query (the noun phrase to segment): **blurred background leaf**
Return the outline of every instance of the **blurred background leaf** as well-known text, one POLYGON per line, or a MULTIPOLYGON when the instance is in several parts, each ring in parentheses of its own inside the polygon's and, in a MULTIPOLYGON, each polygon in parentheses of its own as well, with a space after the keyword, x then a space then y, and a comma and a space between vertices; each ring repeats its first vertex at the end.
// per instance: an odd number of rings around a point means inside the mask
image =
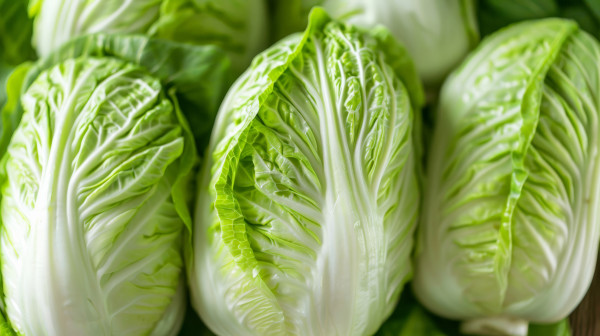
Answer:
POLYGON ((0 0, 0 68, 2 63, 9 65, 16 65, 28 60, 35 60, 36 54, 31 45, 32 31, 32 21, 28 16, 27 11, 28 1, 24 0, 0 0))
POLYGON ((580 27, 595 36, 600 38, 600 1, 596 0, 521 0, 517 1, 497 0, 479 0, 478 16, 477 14, 480 31, 482 36, 488 35, 493 32, 509 24, 525 20, 538 19, 549 17, 559 17, 568 18, 576 21, 580 27))

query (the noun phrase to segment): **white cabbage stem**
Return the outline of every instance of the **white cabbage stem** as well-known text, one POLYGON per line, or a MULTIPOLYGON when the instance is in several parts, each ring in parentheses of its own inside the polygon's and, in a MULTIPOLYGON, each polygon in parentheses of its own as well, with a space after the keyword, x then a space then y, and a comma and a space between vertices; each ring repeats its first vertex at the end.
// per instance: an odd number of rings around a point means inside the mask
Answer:
POLYGON ((503 316, 497 316, 495 317, 486 317, 469 320, 462 323, 460 328, 462 333, 467 334, 494 336, 526 336, 528 331, 528 321, 522 319, 503 316))

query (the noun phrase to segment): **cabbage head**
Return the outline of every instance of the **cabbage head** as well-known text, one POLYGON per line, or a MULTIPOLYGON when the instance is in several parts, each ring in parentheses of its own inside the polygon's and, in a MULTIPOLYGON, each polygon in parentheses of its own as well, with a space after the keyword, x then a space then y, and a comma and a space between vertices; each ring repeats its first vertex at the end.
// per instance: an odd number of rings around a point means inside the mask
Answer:
POLYGON ((34 18, 33 44, 40 56, 46 56, 66 42, 78 36, 93 33, 143 34, 175 41, 201 45, 214 44, 226 50, 234 65, 234 69, 240 72, 247 67, 254 56, 266 47, 268 18, 265 0, 131 0, 127 1, 117 0, 31 0, 28 13, 34 18))
POLYGON ((299 20, 293 18, 305 18, 308 11, 314 6, 320 6, 327 10, 332 16, 360 26, 371 27, 383 24, 406 48, 409 54, 413 59, 419 74, 425 85, 434 87, 440 84, 444 77, 465 57, 467 53, 478 41, 478 33, 475 21, 475 5, 473 0, 317 0, 275 0, 277 6, 274 20, 276 24, 275 33, 281 35, 300 30, 306 26, 305 19, 299 20))
POLYGON ((190 278, 193 305, 208 326, 219 335, 371 335, 393 310, 403 286, 412 274, 410 258, 420 199, 418 172, 420 149, 418 145, 419 113, 424 94, 407 53, 384 28, 367 31, 330 20, 321 9, 312 12, 309 26, 305 33, 290 36, 259 55, 248 70, 230 90, 220 110, 202 172, 194 222, 194 252, 190 278))
POLYGON ((513 25, 488 37, 478 48, 447 80, 442 90, 429 158, 415 274, 413 284, 416 295, 424 305, 434 312, 447 318, 464 320, 463 331, 480 334, 525 335, 528 322, 549 323, 565 318, 577 305, 588 289, 594 272, 599 241, 600 181, 599 131, 600 101, 600 44, 571 21, 560 19, 547 19, 513 25))
MULTIPOLYGON (((190 243, 191 217, 189 211, 193 190, 190 177, 197 158, 193 136, 183 114, 201 110, 197 104, 210 105, 210 101, 204 101, 203 82, 213 80, 218 81, 223 53, 215 48, 182 45, 140 37, 96 35, 78 39, 47 58, 31 65, 26 75, 19 76, 22 90, 18 105, 2 111, 4 123, 12 117, 17 125, 0 165, 1 224, 0 229, 0 270, 2 277, 2 310, 9 323, 0 323, 1 332, 8 326, 20 335, 176 335, 185 314, 184 250, 190 243), (192 91, 195 101, 187 96, 192 91)), ((11 95, 20 91, 12 87, 11 95)))

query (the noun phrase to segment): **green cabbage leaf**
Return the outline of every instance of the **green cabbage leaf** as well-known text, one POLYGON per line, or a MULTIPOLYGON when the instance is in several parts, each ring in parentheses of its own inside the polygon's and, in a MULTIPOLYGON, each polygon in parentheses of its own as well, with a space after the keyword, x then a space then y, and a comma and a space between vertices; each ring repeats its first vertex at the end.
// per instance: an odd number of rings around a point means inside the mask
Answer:
POLYGON ((223 51, 213 46, 195 46, 137 36, 99 34, 77 38, 37 63, 26 63, 9 74, 6 87, 8 99, 2 110, 2 134, 0 145, 6 152, 1 162, 0 189, 2 197, 0 235, 0 270, 2 274, 2 306, 6 319, 0 328, 11 329, 22 335, 176 335, 185 313, 186 294, 183 270, 185 255, 190 246, 191 218, 189 208, 193 194, 192 172, 197 160, 196 144, 207 141, 219 100, 229 77, 229 62, 223 51), (184 114, 194 121, 194 136, 184 114))
POLYGON ((575 308, 586 292, 593 275, 600 233, 598 218, 600 202, 598 115, 600 111, 600 44, 588 34, 579 30, 574 22, 560 19, 548 19, 513 25, 492 35, 449 77, 442 90, 428 164, 415 277, 413 286, 420 301, 433 312, 448 318, 466 320, 463 330, 478 333, 502 332, 513 335, 526 334, 528 321, 551 323, 564 318, 575 308))
POLYGON ((235 71, 239 73, 248 66, 255 55, 266 47, 268 40, 268 24, 265 0, 135 0, 131 1, 109 0, 37 0, 29 5, 29 15, 34 18, 33 45, 41 56, 47 56, 67 42, 79 36, 96 33, 140 34, 198 45, 217 45, 225 50, 232 61, 235 71))
POLYGON ((367 31, 330 20, 322 9, 312 11, 310 24, 305 33, 289 36, 255 58, 251 67, 231 88, 221 107, 201 174, 194 224, 194 253, 190 271, 192 303, 209 328, 220 335, 301 335, 320 334, 361 335, 374 333, 393 310, 404 285, 412 273, 410 258, 420 199, 419 170, 419 109, 423 102, 423 93, 417 74, 407 53, 384 28, 367 31))

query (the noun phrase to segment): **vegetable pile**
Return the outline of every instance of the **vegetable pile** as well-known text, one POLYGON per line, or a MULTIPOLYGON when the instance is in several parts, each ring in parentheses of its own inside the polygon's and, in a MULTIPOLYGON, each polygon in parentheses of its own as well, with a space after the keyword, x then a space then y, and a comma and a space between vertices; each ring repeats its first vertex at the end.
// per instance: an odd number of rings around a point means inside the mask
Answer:
POLYGON ((600 5, 595 1, 401 0, 0 0, 0 335, 49 336, 78 335, 526 335, 578 335, 567 319, 589 290, 595 272, 600 234, 600 5))

